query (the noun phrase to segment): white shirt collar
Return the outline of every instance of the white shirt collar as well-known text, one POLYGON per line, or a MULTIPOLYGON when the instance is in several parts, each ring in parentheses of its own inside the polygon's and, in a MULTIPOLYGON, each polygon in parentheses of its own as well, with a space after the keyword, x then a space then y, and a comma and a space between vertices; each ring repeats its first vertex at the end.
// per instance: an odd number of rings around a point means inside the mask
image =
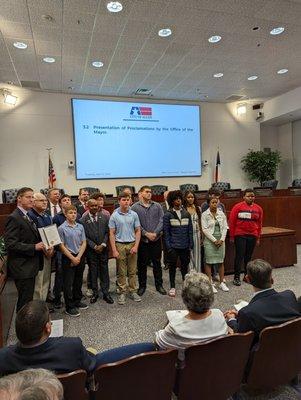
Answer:
POLYGON ((252 297, 253 298, 260 293, 262 293, 266 291, 271 290, 274 288, 272 287, 265 289, 255 292, 252 297))

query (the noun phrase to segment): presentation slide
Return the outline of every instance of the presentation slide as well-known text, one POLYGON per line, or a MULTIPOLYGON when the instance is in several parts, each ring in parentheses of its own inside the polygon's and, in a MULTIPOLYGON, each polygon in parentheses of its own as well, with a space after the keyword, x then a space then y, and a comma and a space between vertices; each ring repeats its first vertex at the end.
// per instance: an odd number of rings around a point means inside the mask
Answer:
POLYGON ((141 103, 80 99, 72 99, 74 139, 75 147, 76 179, 98 179, 154 177, 201 176, 201 149, 200 110, 198 105, 184 105, 149 103, 141 103))

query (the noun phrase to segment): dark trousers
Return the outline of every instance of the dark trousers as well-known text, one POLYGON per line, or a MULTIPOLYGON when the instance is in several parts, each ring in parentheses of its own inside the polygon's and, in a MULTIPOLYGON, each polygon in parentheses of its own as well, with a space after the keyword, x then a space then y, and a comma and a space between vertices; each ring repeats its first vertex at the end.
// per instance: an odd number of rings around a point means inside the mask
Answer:
POLYGON ((139 287, 145 288, 147 281, 147 267, 152 261, 154 279, 155 281, 155 285, 157 289, 162 286, 163 282, 162 277, 161 258, 162 248, 161 243, 160 239, 154 242, 150 241, 146 243, 147 242, 140 242, 138 252, 138 263, 137 261, 138 269, 138 273, 139 287))
POLYGON ((81 258, 80 264, 75 266, 71 266, 71 260, 64 255, 62 255, 62 264, 63 284, 64 298, 65 302, 66 310, 70 310, 72 308, 77 307, 81 300, 82 296, 82 291, 81 291, 83 279, 83 274, 85 266, 84 261, 84 257, 81 258))
POLYGON ((17 312, 28 302, 33 300, 34 291, 35 283, 35 277, 31 278, 23 279, 15 279, 15 284, 17 289, 18 295, 17 305, 16 310, 17 312))
POLYGON ((59 251, 57 251, 55 257, 56 257, 55 262, 56 265, 55 276, 53 291, 54 299, 55 297, 55 302, 59 302, 61 299, 61 295, 63 291, 63 281, 62 262, 62 253, 59 251))
POLYGON ((245 236, 235 236, 234 240, 235 248, 234 274, 235 279, 240 277, 241 268, 242 262, 244 265, 244 272, 246 275, 246 267, 248 263, 251 259, 256 243, 257 238, 254 236, 247 235, 245 236))
POLYGON ((87 252, 86 256, 89 269, 88 273, 90 277, 90 282, 91 286, 89 287, 93 290, 93 294, 96 295, 98 294, 98 277, 100 280, 100 284, 103 295, 108 295, 109 291, 109 283, 108 260, 108 251, 103 249, 103 252, 99 254, 94 251, 87 252))
POLYGON ((170 286, 171 288, 175 288, 175 280, 178 257, 180 260, 180 268, 183 281, 188 271, 188 267, 190 260, 190 249, 179 249, 173 248, 168 252, 169 264, 169 270, 170 286))

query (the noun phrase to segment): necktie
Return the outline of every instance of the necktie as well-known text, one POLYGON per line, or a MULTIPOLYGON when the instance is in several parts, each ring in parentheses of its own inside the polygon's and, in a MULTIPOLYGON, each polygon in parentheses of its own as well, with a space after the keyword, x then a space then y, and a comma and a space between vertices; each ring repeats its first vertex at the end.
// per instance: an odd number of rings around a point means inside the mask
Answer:
POLYGON ((93 222, 96 223, 97 222, 96 217, 97 216, 92 216, 93 222))
POLYGON ((57 206, 55 205, 54 204, 53 209, 54 215, 58 214, 57 213, 57 206))

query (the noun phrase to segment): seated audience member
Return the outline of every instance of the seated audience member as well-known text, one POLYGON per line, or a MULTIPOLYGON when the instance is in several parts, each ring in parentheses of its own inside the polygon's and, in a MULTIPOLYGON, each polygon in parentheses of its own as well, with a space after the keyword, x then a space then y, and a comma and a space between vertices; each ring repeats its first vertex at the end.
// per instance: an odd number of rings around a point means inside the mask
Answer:
POLYGON ((38 368, 40 369, 29 369, 4 377, 0 379, 0 399, 7 400, 63 400, 63 386, 54 373, 44 369, 38 368))
POLYGON ((109 230, 108 226, 109 218, 107 215, 103 215, 99 210, 98 202, 94 199, 89 199, 87 203, 89 212, 81 218, 80 223, 84 226, 87 242, 86 256, 91 278, 91 286, 93 291, 93 295, 90 300, 91 304, 95 303, 99 297, 98 292, 98 276, 100 281, 103 298, 107 303, 111 304, 114 302, 109 293, 109 284, 108 259, 108 234, 109 230))
MULTIPOLYGON (((228 228, 227 221, 225 214, 217 207, 218 201, 215 197, 210 198, 212 199, 208 199, 209 207, 207 210, 203 212, 201 218, 202 230, 204 234, 204 245, 205 267, 205 273, 211 281, 212 267, 214 265, 218 265, 220 281, 219 288, 224 291, 230 291, 224 281, 224 269, 225 247, 225 240, 228 228)), ((217 294, 217 290, 212 282, 213 292, 217 294)))
POLYGON ((182 291, 182 299, 188 311, 182 310, 167 311, 167 316, 169 321, 166 327, 155 334, 155 341, 160 349, 167 349, 174 348, 179 349, 179 359, 184 360, 184 349, 192 345, 200 344, 204 341, 226 335, 230 332, 222 312, 218 309, 211 309, 214 299, 211 283, 207 276, 192 270, 185 278, 182 291))
MULTIPOLYGON (((43 250, 43 265, 35 279, 34 299, 38 299, 46 301, 48 293, 50 283, 51 271, 51 257, 53 256, 54 250, 52 246, 47 250, 43 250)), ((42 228, 48 226, 52 224, 52 219, 50 215, 45 212, 47 207, 47 200, 44 194, 38 193, 34 193, 34 199, 33 208, 28 211, 28 215, 35 224, 36 228, 42 228)))
POLYGON ((82 216, 85 211, 87 211, 87 202, 89 199, 89 191, 84 188, 80 188, 79 191, 78 201, 74 203, 75 206, 79 215, 82 216))
POLYGON ((46 211, 52 218, 58 213, 61 211, 61 208, 59 204, 60 194, 60 190, 56 188, 50 188, 47 194, 48 201, 48 205, 46 211))
MULTIPOLYGON (((218 201, 218 208, 222 211, 223 211, 226 216, 226 209, 224 204, 220 202, 221 192, 221 191, 215 188, 210 188, 208 191, 207 196, 207 200, 212 198, 213 197, 217 199, 218 201)), ((208 209, 209 208, 209 204, 208 201, 206 201, 202 203, 200 207, 201 207, 201 211, 202 213, 208 209)))
POLYGON ((189 212, 182 207, 183 197, 182 192, 179 190, 169 192, 167 199, 170 209, 163 215, 163 230, 168 259, 170 284, 169 296, 173 297, 176 295, 175 280, 178 257, 180 260, 180 264, 182 279, 184 280, 185 276, 188 271, 188 267, 190 260, 190 252, 193 248, 193 230, 191 218, 189 212))
POLYGON ((140 353, 155 350, 154 343, 138 343, 111 349, 95 355, 86 350, 79 337, 50 337, 52 326, 48 308, 45 302, 39 300, 35 300, 26 304, 17 314, 15 322, 16 334, 19 343, 0 349, 0 375, 6 375, 14 373, 30 368, 43 368, 48 369, 57 373, 64 373, 71 372, 78 369, 83 369, 89 374, 93 372, 100 364, 104 364, 108 362, 115 362, 140 353))
POLYGON ((58 229, 62 243, 60 247, 62 254, 62 264, 63 286, 65 305, 65 311, 69 316, 78 317, 80 314, 79 309, 87 309, 88 307, 85 303, 81 302, 82 294, 83 273, 85 266, 85 261, 84 254, 86 247, 86 238, 84 228, 82 225, 76 222, 76 218, 77 214, 75 206, 72 205, 65 209, 66 220, 58 229))
POLYGON ((254 342, 258 341, 260 332, 267 327, 280 324, 301 316, 295 294, 290 290, 286 290, 282 292, 278 292, 273 289, 272 267, 268 262, 258 259, 248 262, 246 280, 253 286, 254 294, 249 304, 243 308, 238 312, 235 310, 231 310, 224 313, 230 327, 236 332, 241 333, 254 330, 255 334, 254 342))

